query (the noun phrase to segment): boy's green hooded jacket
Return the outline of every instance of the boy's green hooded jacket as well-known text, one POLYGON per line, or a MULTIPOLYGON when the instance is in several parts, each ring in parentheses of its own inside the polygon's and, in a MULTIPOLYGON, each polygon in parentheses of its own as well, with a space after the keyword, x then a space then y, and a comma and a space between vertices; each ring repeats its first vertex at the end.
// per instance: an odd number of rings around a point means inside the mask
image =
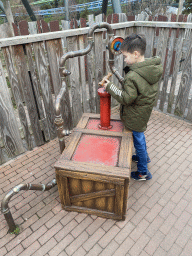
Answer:
POLYGON ((121 118, 124 124, 128 129, 139 132, 142 132, 146 130, 148 121, 150 117, 158 90, 158 82, 163 72, 163 68, 161 64, 161 59, 158 57, 151 57, 153 58, 147 59, 143 62, 136 63, 128 67, 130 70, 125 77, 124 85, 122 90, 110 82, 107 86, 106 90, 121 104, 121 110, 120 112, 121 118))

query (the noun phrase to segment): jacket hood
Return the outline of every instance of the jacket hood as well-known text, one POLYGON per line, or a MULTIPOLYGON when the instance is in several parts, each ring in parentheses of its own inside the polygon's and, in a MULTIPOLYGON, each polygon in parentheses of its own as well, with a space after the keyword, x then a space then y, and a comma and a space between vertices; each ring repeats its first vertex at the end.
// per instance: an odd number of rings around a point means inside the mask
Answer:
POLYGON ((137 63, 134 64, 129 66, 130 70, 131 70, 137 73, 142 77, 150 84, 154 84, 158 82, 163 72, 163 68, 162 66, 160 57, 154 56, 156 57, 148 58, 150 59, 145 59, 145 61, 137 63))

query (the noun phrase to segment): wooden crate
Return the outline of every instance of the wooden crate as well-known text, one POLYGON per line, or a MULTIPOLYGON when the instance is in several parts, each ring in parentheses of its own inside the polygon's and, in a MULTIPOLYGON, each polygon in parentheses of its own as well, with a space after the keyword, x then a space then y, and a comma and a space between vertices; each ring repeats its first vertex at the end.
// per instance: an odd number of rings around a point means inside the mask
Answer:
POLYGON ((55 164, 56 176, 62 208, 66 210, 93 214, 102 217, 120 220, 125 218, 127 204, 130 175, 132 152, 133 143, 132 136, 132 132, 126 130, 120 131, 115 131, 115 125, 119 128, 122 125, 119 117, 111 116, 111 122, 115 124, 113 128, 109 131, 97 129, 94 129, 93 125, 89 125, 90 122, 95 123, 99 122, 100 115, 96 114, 84 114, 76 128, 74 130, 73 137, 69 146, 65 149, 60 158, 55 164), (102 160, 98 160, 101 155, 97 157, 97 144, 92 148, 95 159, 91 159, 85 154, 90 154, 86 149, 86 138, 96 138, 102 143, 104 148, 108 144, 112 157, 102 162, 102 160), (82 160, 79 161, 78 155, 82 156, 82 160))

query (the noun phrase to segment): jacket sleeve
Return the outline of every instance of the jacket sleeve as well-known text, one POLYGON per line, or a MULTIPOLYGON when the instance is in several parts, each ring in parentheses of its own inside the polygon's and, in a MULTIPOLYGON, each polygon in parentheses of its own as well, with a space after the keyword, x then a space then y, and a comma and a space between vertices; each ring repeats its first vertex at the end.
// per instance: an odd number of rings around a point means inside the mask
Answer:
POLYGON ((137 97, 138 96, 137 89, 132 81, 128 78, 129 79, 125 79, 124 88, 124 90, 119 89, 117 86, 110 82, 107 86, 106 89, 107 92, 121 104, 126 105, 130 105, 137 97))

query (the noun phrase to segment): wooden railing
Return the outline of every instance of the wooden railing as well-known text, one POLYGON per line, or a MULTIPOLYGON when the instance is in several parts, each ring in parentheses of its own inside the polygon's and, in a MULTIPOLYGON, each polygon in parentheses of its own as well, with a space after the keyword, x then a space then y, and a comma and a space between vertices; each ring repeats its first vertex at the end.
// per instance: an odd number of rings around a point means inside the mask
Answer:
MULTIPOLYGON (((0 142, 0 164, 15 156, 42 144, 55 138, 56 134, 54 123, 54 101, 62 85, 62 81, 59 70, 59 61, 64 52, 77 50, 86 48, 87 42, 87 33, 89 28, 84 28, 45 33, 1 39, 0 46, 3 54, 2 58, 5 62, 6 67, 3 67, 0 61, 0 79, 1 83, 0 90, 0 129, 1 133, 0 142), (16 106, 14 108, 11 100, 7 83, 8 79, 10 84, 16 106)), ((161 56, 164 67, 164 73, 159 84, 159 92, 156 107, 161 110, 178 116, 192 122, 191 78, 191 49, 192 35, 191 31, 192 23, 155 22, 134 21, 121 23, 111 25, 117 35, 124 37, 133 32, 138 33, 145 33, 147 41, 146 59, 155 55, 161 56)), ((84 112, 99 112, 99 100, 97 96, 98 83, 109 70, 108 63, 107 37, 105 30, 98 30, 94 33, 95 47, 88 55, 71 59, 67 62, 68 68, 71 72, 67 84, 67 88, 63 102, 62 114, 63 114, 66 129, 72 129, 78 122, 84 112)), ((123 60, 122 55, 115 57, 115 65, 122 74, 123 65, 123 60)), ((117 79, 113 76, 113 82, 118 85, 117 79)), ((113 100, 113 106, 118 104, 113 100)))

